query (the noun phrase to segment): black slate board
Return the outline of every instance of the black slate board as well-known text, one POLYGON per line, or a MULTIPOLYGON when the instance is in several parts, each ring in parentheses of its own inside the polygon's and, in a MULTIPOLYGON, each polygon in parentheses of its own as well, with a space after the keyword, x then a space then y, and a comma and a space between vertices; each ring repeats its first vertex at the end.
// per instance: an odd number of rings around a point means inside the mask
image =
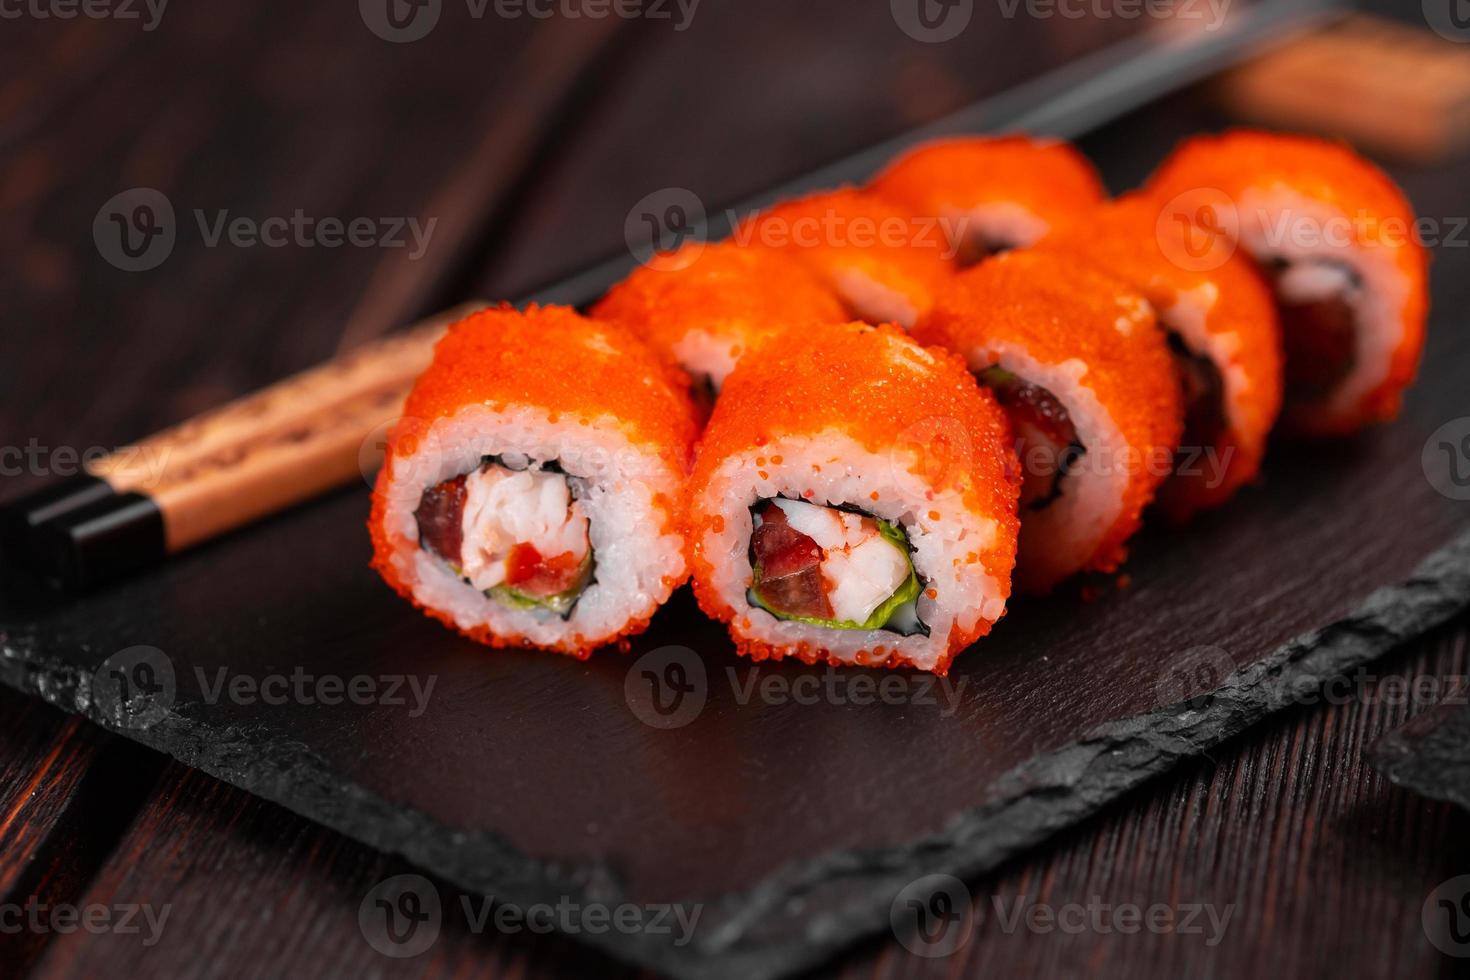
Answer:
POLYGON ((624 957, 687 977, 765 976, 804 966, 862 933, 885 928, 894 894, 925 873, 976 874, 1078 819, 1178 759, 1226 739, 1314 683, 1369 660, 1470 602, 1470 510, 1433 488, 1421 460, 1430 432, 1466 411, 1464 337, 1441 324, 1404 419, 1345 445, 1277 448, 1264 484, 1182 534, 1153 529, 1138 542, 1129 584, 1087 602, 1074 595, 1018 604, 990 640, 958 660, 950 682, 964 687, 950 716, 941 704, 739 703, 751 671, 789 681, 813 669, 744 663, 682 592, 627 655, 608 650, 587 662, 530 653, 491 653, 449 634, 396 600, 366 567, 366 488, 294 511, 102 594, 49 608, 26 605, 13 589, 0 607, 0 678, 379 848, 398 852, 453 883, 516 903, 703 903, 694 943, 674 947, 667 936, 607 934, 583 937, 624 957), (299 668, 316 676, 412 674, 436 680, 427 712, 416 718, 406 706, 204 703, 198 671, 258 677, 299 668), (705 670, 707 701, 689 724, 663 730, 645 723, 641 655, 677 643, 705 670), (154 711, 145 699, 123 714, 103 663, 140 644, 164 651, 177 691, 154 711))
POLYGON ((1370 751, 1370 762, 1395 784, 1432 799, 1451 802, 1470 810, 1470 689, 1460 686, 1449 693, 1445 700, 1379 740, 1370 751))

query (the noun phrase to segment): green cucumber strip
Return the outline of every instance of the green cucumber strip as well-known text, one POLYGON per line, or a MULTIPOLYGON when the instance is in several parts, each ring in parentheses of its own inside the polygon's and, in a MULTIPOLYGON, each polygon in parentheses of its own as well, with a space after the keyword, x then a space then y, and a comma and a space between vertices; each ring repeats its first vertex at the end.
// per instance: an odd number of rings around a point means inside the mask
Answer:
POLYGON ((1002 386, 1017 381, 1019 376, 997 365, 993 365, 978 372, 977 377, 983 383, 989 386, 1002 386))

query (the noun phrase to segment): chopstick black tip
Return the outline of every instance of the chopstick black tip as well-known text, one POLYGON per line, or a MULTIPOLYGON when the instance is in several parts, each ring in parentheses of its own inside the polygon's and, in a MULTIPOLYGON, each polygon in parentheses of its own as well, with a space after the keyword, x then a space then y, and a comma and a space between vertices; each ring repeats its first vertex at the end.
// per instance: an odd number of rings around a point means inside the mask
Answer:
POLYGON ((56 589, 81 592, 161 560, 167 553, 163 515, 154 500, 137 493, 117 493, 105 480, 83 475, 51 486, 0 508, 0 541, 8 562, 56 589))

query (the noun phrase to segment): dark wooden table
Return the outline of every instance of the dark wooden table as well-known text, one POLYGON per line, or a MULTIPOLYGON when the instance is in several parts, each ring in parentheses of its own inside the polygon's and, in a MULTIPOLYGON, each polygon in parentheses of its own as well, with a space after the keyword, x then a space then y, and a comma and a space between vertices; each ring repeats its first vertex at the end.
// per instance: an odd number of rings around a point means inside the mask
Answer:
MULTIPOLYGON (((168 6, 154 30, 142 19, 24 15, 0 23, 0 142, 0 442, 25 452, 6 456, 6 495, 75 467, 74 452, 119 444, 468 296, 510 297, 623 246, 624 217, 646 193, 682 186, 717 207, 1140 30, 1133 21, 1008 18, 980 3, 972 27, 949 44, 922 44, 899 30, 887 3, 769 0, 701 5, 684 31, 677 6, 663 18, 505 17, 446 1, 438 26, 423 40, 394 44, 373 35, 352 3, 281 2, 168 6), (293 216, 436 220, 427 248, 212 245, 196 218, 293 216), (145 273, 117 270, 98 253, 91 226, 104 201, 132 186, 163 190, 177 212, 178 239, 165 263, 145 273)), ((1470 870, 1470 818, 1393 788, 1363 762, 1373 739, 1427 705, 1404 700, 1388 678, 1464 675, 1469 620, 1460 620, 1391 657, 1345 696, 1299 706, 1125 800, 1026 859, 970 886, 978 906, 1207 904, 1231 915, 1222 942, 1194 933, 1006 930, 994 913, 976 919, 973 937, 948 959, 913 958, 890 936, 855 950, 832 973, 883 976, 1428 976, 1453 971, 1421 930, 1420 907, 1438 882, 1470 870)), ((405 962, 382 957, 362 939, 356 913, 366 892, 405 866, 282 810, 9 691, 0 690, 0 906, 150 907, 170 910, 159 942, 117 932, 0 929, 0 976, 560 976, 627 972, 563 938, 477 934, 453 915, 430 953, 405 962)), ((1199 88, 1117 123, 1085 141, 1120 187, 1140 177, 1177 136, 1215 120, 1199 88)), ((1448 218, 1464 208, 1464 165, 1449 164, 1404 175, 1421 212, 1448 218)), ((1440 254, 1436 276, 1470 284, 1465 249, 1440 254)))

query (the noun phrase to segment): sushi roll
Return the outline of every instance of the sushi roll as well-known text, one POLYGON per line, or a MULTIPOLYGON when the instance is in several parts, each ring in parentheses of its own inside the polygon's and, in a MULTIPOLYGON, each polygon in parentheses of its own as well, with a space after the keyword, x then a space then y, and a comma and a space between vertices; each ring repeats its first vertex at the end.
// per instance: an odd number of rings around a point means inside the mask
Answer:
POLYGON ((956 356, 918 345, 893 326, 850 323, 794 331, 745 358, 729 377, 703 438, 691 483, 691 543, 695 593, 705 613, 726 623, 741 652, 756 659, 792 657, 841 665, 908 666, 943 674, 956 654, 989 631, 1005 610, 1016 547, 1019 476, 1004 416, 992 396, 979 388, 956 356))
POLYGON ((1071 261, 1095 267, 1129 284, 1150 302, 1166 335, 1185 395, 1185 424, 1173 476, 1159 491, 1157 504, 1173 521, 1182 522, 1201 509, 1221 505, 1257 475, 1282 399, 1282 357, 1280 333, 1270 289, 1250 260, 1217 242, 1218 259, 1187 266, 1174 261, 1194 232, 1165 219, 1155 201, 1136 195, 1096 208, 1046 237, 1037 249, 1067 255, 1071 261))
POLYGON ((1148 189, 1182 224, 1190 222, 1245 248, 1271 279, 1279 310, 1286 360, 1286 418, 1296 430, 1322 435, 1340 435, 1397 415, 1403 390, 1414 378, 1423 345, 1427 311, 1426 254, 1413 235, 1415 217, 1409 202, 1387 176, 1344 145, 1309 137, 1250 131, 1235 132, 1185 141, 1159 168, 1148 189))
POLYGON ((925 144, 899 157, 871 183, 870 189, 914 214, 938 216, 958 239, 957 261, 963 266, 971 265, 990 255, 1035 243, 1051 230, 1105 199, 1105 191, 1093 165, 1068 142, 1015 136, 948 139, 925 144))
POLYGON ((1135 532, 1159 485, 1169 476, 1183 423, 1183 402, 1173 361, 1148 301, 1120 281, 1058 254, 1015 250, 960 274, 914 331, 916 339, 958 351, 979 380, 993 391, 1011 419, 1022 469, 1021 528, 1016 583, 1023 592, 1044 593, 1078 571, 1113 571, 1126 556, 1125 542, 1135 532))
POLYGON ((777 250, 814 271, 840 297, 849 316, 872 323, 891 322, 909 328, 930 305, 935 292, 949 279, 954 248, 939 220, 909 214, 885 200, 859 190, 848 188, 783 202, 746 218, 733 231, 732 240, 743 246, 777 250))
POLYGON ((593 317, 628 329, 689 374, 697 394, 709 403, 739 359, 765 338, 785 328, 813 323, 837 323, 848 319, 836 294, 815 273, 778 251, 741 247, 732 243, 710 244, 692 243, 655 265, 643 265, 611 290, 589 311, 593 317))
POLYGON ((583 657, 595 648, 643 629, 654 612, 687 577, 682 501, 696 431, 692 406, 670 369, 636 339, 615 327, 591 321, 564 307, 531 307, 523 313, 507 307, 478 312, 452 325, 408 397, 402 418, 390 432, 385 461, 374 488, 370 527, 376 568, 388 584, 431 616, 478 641, 495 646, 534 646, 583 657))

